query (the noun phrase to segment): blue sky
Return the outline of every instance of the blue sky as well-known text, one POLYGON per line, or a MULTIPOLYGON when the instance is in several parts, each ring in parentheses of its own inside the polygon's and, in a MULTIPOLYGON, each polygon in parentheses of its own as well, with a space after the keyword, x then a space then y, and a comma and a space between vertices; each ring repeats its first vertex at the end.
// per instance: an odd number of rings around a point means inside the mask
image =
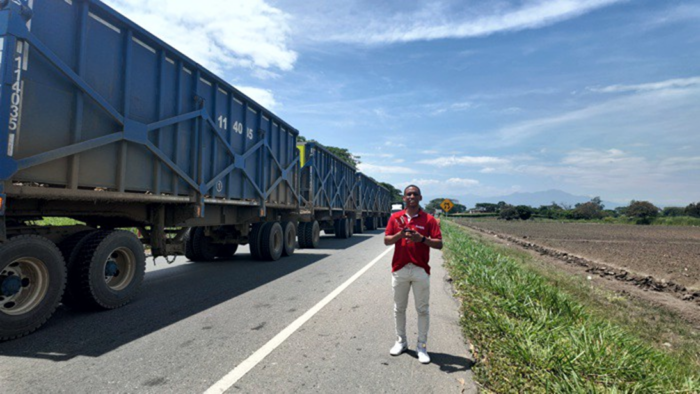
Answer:
POLYGON ((700 1, 619 0, 371 1, 327 0, 319 3, 289 0, 200 0, 195 8, 188 0, 110 0, 106 2, 233 84, 300 130, 305 137, 350 150, 361 157, 361 169, 374 178, 402 187, 412 182, 422 186, 426 197, 490 196, 555 189, 621 203, 646 199, 660 205, 683 205, 700 200, 700 1))

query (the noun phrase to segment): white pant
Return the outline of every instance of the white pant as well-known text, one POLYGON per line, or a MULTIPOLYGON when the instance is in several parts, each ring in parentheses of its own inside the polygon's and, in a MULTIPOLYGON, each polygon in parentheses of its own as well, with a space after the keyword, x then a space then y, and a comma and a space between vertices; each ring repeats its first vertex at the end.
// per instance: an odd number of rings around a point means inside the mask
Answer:
POLYGON ((413 290, 415 305, 418 316, 418 341, 426 344, 429 326, 430 275, 424 269, 413 264, 408 264, 400 270, 392 273, 392 285, 394 296, 394 311, 396 334, 400 342, 407 343, 406 332, 406 309, 408 304, 409 292, 412 287, 413 290))

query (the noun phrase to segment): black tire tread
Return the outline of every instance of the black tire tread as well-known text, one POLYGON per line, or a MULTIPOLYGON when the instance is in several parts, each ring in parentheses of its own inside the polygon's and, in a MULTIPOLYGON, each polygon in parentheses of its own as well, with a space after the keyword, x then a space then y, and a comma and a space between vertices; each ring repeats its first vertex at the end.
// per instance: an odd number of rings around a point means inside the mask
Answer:
MULTIPOLYGON (((97 250, 101 243, 111 235, 117 233, 129 233, 128 231, 118 230, 101 231, 101 232, 87 241, 80 252, 80 281, 78 286, 75 286, 79 297, 76 301, 76 306, 86 309, 115 309, 127 304, 136 296, 140 289, 137 289, 131 297, 116 305, 107 305, 101 302, 96 294, 91 282, 90 277, 92 265, 91 263, 97 250)), ((145 272, 145 257, 144 259, 143 268, 145 272)), ((139 280, 135 276, 134 280, 139 280)), ((141 275, 141 281, 144 275, 141 275)))
POLYGON ((211 261, 215 260, 218 255, 219 251, 217 249, 212 253, 208 253, 204 248, 203 244, 206 240, 205 229, 204 227, 196 227, 192 235, 192 245, 194 261, 211 261))
POLYGON ((293 223, 295 222, 287 221, 282 222, 284 244, 282 256, 290 256, 294 254, 296 236, 296 232, 297 226, 293 223), (287 242, 288 229, 294 232, 294 236, 292 238, 292 242, 290 246, 287 242))
POLYGON ((11 238, 8 242, 22 242, 23 240, 39 242, 43 244, 54 251, 59 259, 62 259, 59 263, 62 268, 63 280, 59 290, 59 294, 54 304, 47 313, 34 323, 31 327, 24 331, 18 333, 4 334, 0 330, 0 342, 17 339, 32 333, 45 324, 54 314, 61 300, 61 298, 65 290, 66 281, 65 279, 67 275, 65 261, 63 261, 63 256, 58 246, 46 238, 38 235, 20 235, 11 238))

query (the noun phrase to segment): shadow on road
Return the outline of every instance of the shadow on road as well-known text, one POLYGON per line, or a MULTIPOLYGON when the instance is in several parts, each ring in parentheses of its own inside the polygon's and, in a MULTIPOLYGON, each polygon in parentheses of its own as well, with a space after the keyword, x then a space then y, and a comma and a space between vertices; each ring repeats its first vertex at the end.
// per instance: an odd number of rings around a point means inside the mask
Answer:
POLYGON ((77 356, 97 357, 215 306, 318 262, 331 255, 333 250, 346 249, 370 239, 377 231, 345 239, 323 237, 319 248, 313 254, 298 249, 294 255, 272 262, 254 261, 248 253, 237 254, 229 261, 218 261, 193 263, 147 272, 141 293, 134 302, 113 311, 89 312, 74 310, 61 305, 48 323, 34 333, 14 341, 0 343, 0 355, 13 357, 38 358, 60 361, 69 360, 77 356), (324 253, 324 249, 332 252, 324 253))
POLYGON ((60 306, 48 323, 36 332, 20 339, 0 344, 0 354, 7 356, 38 358, 60 361, 69 360, 77 356, 97 357, 138 339, 148 335, 282 277, 316 263, 330 255, 299 252, 292 256, 273 262, 253 261, 249 254, 237 255, 230 261, 185 264, 147 273, 141 294, 135 301, 117 310, 98 312, 82 312, 60 306))
MULTIPOLYGON (((475 363, 473 360, 463 357, 443 353, 429 352, 431 363, 439 366, 440 370, 447 373, 463 372, 471 370, 471 369, 475 363)), ((413 350, 407 350, 406 353, 417 359, 417 353, 413 350)))
POLYGON ((383 230, 375 230, 371 231, 366 231, 361 234, 356 234, 352 237, 348 239, 341 239, 337 238, 333 235, 321 235, 320 242, 318 250, 338 250, 345 249, 349 247, 353 246, 370 239, 374 236, 378 234, 383 234, 383 230))

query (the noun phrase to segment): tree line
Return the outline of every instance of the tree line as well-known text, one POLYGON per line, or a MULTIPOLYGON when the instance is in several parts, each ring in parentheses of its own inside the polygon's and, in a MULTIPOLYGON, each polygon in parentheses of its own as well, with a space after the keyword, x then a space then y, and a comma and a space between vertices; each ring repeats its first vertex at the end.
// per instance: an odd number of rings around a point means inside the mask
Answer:
MULTIPOLYGON (((700 218, 700 202, 692 203, 685 207, 666 207, 662 209, 657 207, 649 201, 631 201, 629 205, 612 209, 606 209, 600 198, 596 197, 587 202, 571 205, 553 202, 548 205, 542 205, 537 208, 526 205, 510 205, 503 201, 496 203, 477 203, 474 209, 468 210, 472 213, 483 214, 489 216, 496 216, 505 220, 528 220, 534 217, 558 220, 600 220, 608 218, 627 218, 635 220, 637 224, 649 224, 659 217, 685 217, 700 218)), ((426 206, 425 210, 432 213, 436 212, 444 198, 432 199, 426 206)), ((449 214, 466 212, 467 208, 454 200, 455 206, 449 214)))

